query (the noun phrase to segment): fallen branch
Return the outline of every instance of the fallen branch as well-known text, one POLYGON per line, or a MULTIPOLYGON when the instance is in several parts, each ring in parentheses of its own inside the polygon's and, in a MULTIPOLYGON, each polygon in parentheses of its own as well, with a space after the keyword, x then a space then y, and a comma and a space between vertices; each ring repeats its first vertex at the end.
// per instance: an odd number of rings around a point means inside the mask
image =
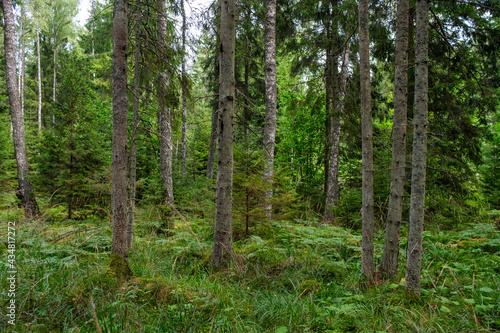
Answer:
POLYGON ((79 248, 79 247, 85 243, 93 236, 95 235, 93 234, 92 234, 81 243, 77 246, 76 247, 75 249, 79 248))
POLYGON ((81 232, 85 232, 102 228, 103 227, 93 227, 95 228, 90 228, 78 229, 67 232, 58 238, 54 240, 50 243, 51 245, 58 242, 63 239, 69 236, 70 235, 81 232))

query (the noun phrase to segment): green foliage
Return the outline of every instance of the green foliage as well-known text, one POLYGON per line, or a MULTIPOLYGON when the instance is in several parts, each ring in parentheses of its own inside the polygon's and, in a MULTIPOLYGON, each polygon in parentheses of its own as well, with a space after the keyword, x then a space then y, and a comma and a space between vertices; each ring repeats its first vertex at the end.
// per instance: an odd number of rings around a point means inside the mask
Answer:
MULTIPOLYGON (((417 327, 422 331, 439 332, 496 331, 500 326, 498 309, 500 293, 499 266, 500 234, 493 224, 481 224, 455 232, 425 232, 422 280, 422 296, 415 298, 404 293, 404 279, 393 282, 379 282, 368 290, 362 283, 359 267, 361 252, 361 236, 347 229, 321 224, 316 221, 273 222, 256 230, 258 234, 235 243, 235 250, 242 259, 221 272, 212 272, 207 264, 212 242, 211 226, 202 218, 190 214, 185 216, 192 230, 200 240, 202 249, 183 220, 176 220, 176 235, 167 238, 152 232, 148 209, 140 209, 138 215, 135 243, 130 255, 130 264, 135 277, 127 281, 119 281, 109 269, 111 229, 107 222, 94 219, 50 224, 26 223, 17 226, 17 262, 19 275, 18 294, 19 315, 16 330, 34 332, 61 331, 96 332, 93 308, 103 332, 156 332, 171 331, 200 332, 211 330, 221 332, 335 332, 358 331, 385 332, 390 320, 391 330, 401 332, 411 331, 417 327)), ((1 274, 0 287, 7 291, 7 274, 1 274)), ((8 254, 6 244, 0 244, 0 258, 8 254)), ((376 250, 381 252, 382 236, 377 234, 376 250)), ((5 333, 12 329, 2 320, 0 327, 5 333)), ((0 229, 0 237, 6 237, 6 227, 0 229)), ((398 277, 404 277, 403 264, 398 277)))
POLYGON ((296 190, 298 194, 306 198, 312 198, 314 206, 323 204, 324 200, 321 188, 324 182, 324 127, 325 121, 324 96, 319 87, 314 87, 307 91, 301 84, 293 87, 281 86, 278 103, 278 122, 276 151, 275 168, 287 173, 290 177, 291 184, 296 190))
POLYGON ((39 152, 36 156, 37 172, 35 184, 38 190, 52 196, 53 203, 66 202, 68 210, 68 218, 71 218, 72 210, 87 207, 91 208, 93 204, 101 205, 109 200, 110 191, 109 184, 110 149, 111 129, 109 123, 111 113, 109 106, 95 98, 88 83, 90 82, 90 63, 89 58, 71 53, 66 55, 64 66, 61 70, 61 87, 56 105, 53 111, 57 120, 52 127, 44 131, 40 141, 39 152))
POLYGON ((488 201, 496 209, 500 208, 500 185, 499 181, 500 177, 500 125, 498 121, 498 113, 497 115, 492 116, 490 122, 491 134, 488 141, 484 143, 484 157, 485 155, 484 163, 481 169, 482 183, 483 190, 488 201))
POLYGON ((244 236, 249 237, 249 228, 257 223, 261 223, 265 217, 263 213, 261 203, 265 190, 265 183, 262 177, 264 166, 263 154, 261 150, 255 150, 245 149, 240 145, 236 145, 234 152, 234 156, 235 170, 233 178, 233 221, 234 238, 237 240, 244 236))

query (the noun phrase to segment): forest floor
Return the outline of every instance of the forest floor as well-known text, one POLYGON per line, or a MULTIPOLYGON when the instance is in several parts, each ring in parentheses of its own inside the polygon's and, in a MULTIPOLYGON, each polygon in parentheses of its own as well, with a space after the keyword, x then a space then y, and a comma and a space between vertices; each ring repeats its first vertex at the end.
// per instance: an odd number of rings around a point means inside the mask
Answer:
MULTIPOLYGON (((0 331, 6 332, 329 332, 492 332, 500 330, 500 233, 492 222, 465 226, 458 231, 426 231, 424 235, 424 249, 421 298, 408 295, 404 289, 404 271, 406 244, 406 231, 404 226, 401 246, 399 275, 395 281, 376 281, 376 285, 368 286, 363 283, 360 274, 361 238, 359 232, 313 221, 302 220, 265 222, 251 229, 253 235, 235 242, 234 247, 240 258, 224 271, 212 272, 209 263, 212 240, 212 219, 186 215, 186 221, 176 220, 175 234, 170 238, 158 231, 160 225, 146 208, 139 211, 133 248, 130 253, 130 264, 135 277, 126 283, 118 282, 108 270, 112 231, 109 221, 95 219, 22 222, 22 211, 18 209, 0 210, 1 309, 0 331), (16 302, 16 326, 8 324, 9 259, 13 252, 17 269, 16 302), (15 251, 8 250, 8 222, 15 222, 15 251)), ((384 237, 380 230, 376 237, 376 262, 380 261, 384 237)))

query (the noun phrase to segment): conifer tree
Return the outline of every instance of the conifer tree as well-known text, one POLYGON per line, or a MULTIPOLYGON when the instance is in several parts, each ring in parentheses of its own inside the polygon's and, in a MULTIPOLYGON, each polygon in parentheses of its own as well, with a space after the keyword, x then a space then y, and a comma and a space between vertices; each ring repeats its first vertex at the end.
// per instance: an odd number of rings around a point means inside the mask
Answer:
POLYGON ((370 65, 369 48, 370 44, 369 33, 369 0, 359 0, 359 43, 360 65, 361 97, 362 147, 362 250, 362 260, 361 267, 363 276, 369 280, 373 280, 374 276, 374 265, 373 222, 374 218, 373 177, 373 150, 371 97, 370 78, 370 65))
MULTIPOLYGON (((171 79, 165 65, 167 50, 166 35, 167 21, 165 5, 165 0, 158 0, 157 4, 158 26, 157 24, 158 46, 158 81, 157 85, 158 113, 158 121, 160 164, 160 175, 162 180, 163 192, 163 200, 169 212, 174 202, 173 191, 172 168, 172 156, 173 152, 171 118, 171 109, 166 104, 167 88, 171 79)), ((173 220, 169 220, 169 228, 173 229, 173 220)))
POLYGON ((110 266, 118 278, 123 279, 129 279, 132 275, 128 260, 127 231, 127 132, 128 106, 127 75, 128 31, 128 0, 114 0, 113 28, 113 55, 112 78, 113 112, 112 157, 112 181, 113 185, 112 198, 113 228, 111 255, 111 262, 110 266))
POLYGON ((408 77, 408 41, 409 19, 409 0, 399 0, 397 5, 396 22, 395 74, 394 97, 394 111, 392 137, 393 141, 390 194, 387 218, 385 243, 380 270, 383 275, 393 278, 397 273, 399 249, 399 239, 402 216, 404 185, 405 176, 406 144, 407 107, 408 77))
POLYGON ((414 134, 412 164, 412 176, 410 214, 410 223, 408 235, 407 256, 405 288, 419 295, 420 293, 421 267, 423 234, 425 207, 425 191, 427 147, 428 105, 428 43, 429 13, 428 0, 417 0, 416 8, 415 63, 415 93, 414 116, 414 134))
POLYGON ((216 205, 213 252, 211 258, 212 266, 217 269, 226 265, 233 255, 232 238, 232 203, 233 181, 233 151, 234 129, 235 69, 235 17, 236 5, 235 0, 221 0, 220 46, 220 64, 219 115, 218 159, 216 205))

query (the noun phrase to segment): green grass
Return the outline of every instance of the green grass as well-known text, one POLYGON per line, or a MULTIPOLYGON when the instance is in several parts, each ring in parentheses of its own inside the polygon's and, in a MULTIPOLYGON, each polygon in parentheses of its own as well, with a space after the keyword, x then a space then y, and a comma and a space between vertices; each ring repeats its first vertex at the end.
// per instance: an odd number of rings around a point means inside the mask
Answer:
MULTIPOLYGON (((347 229, 320 224, 316 221, 270 222, 253 228, 254 236, 235 242, 234 249, 243 258, 224 271, 212 272, 209 263, 212 241, 212 220, 193 215, 187 219, 201 243, 202 249, 184 223, 178 219, 175 235, 169 238, 156 233, 158 223, 146 208, 139 212, 134 247, 130 254, 130 262, 135 278, 125 283, 119 283, 108 270, 111 239, 110 222, 97 220, 44 222, 21 222, 22 211, 10 209, 0 213, 1 296, 0 327, 1 332, 14 332, 6 320, 7 292, 7 221, 16 221, 16 258, 18 269, 16 332, 97 332, 91 297, 95 308, 95 315, 103 332, 401 332, 493 332, 500 329, 500 234, 493 224, 479 224, 453 232, 425 232, 421 298, 407 295, 404 289, 405 240, 401 245, 400 273, 396 281, 383 281, 369 288, 362 282, 360 274, 360 235, 347 229)), ((380 260, 384 235, 378 233, 376 239, 376 260, 380 260)))

